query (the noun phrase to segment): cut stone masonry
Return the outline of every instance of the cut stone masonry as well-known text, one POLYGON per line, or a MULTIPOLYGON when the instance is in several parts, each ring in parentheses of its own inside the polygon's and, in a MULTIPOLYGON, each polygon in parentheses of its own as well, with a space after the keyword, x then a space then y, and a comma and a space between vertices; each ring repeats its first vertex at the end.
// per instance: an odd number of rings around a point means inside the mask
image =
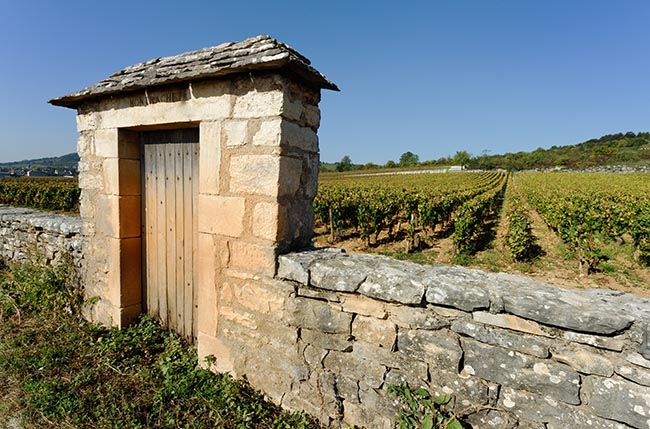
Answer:
POLYGON ((201 357, 218 349, 216 315, 220 310, 217 293, 225 284, 238 284, 257 274, 274 275, 277 254, 308 245, 312 236, 313 212, 312 201, 316 193, 319 162, 317 132, 320 122, 319 100, 321 88, 337 90, 336 86, 311 66, 309 60, 286 45, 266 35, 133 65, 83 90, 49 101, 53 104, 77 109, 78 146, 84 247, 86 254, 83 274, 88 295, 101 298, 85 311, 88 318, 101 323, 124 326, 147 310, 192 340, 196 338, 201 357), (198 148, 193 159, 176 145, 193 143, 175 140, 180 134, 190 138, 198 128, 198 148), (196 198, 191 181, 199 179, 196 198), (153 154, 168 154, 157 161, 153 154), (199 165, 192 174, 188 165, 199 165))

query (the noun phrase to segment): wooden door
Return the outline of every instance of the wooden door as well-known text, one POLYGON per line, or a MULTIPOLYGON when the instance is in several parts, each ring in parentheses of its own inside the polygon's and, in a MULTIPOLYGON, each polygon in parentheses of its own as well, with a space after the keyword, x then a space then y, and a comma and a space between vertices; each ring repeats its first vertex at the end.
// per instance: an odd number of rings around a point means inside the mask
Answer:
POLYGON ((143 236, 145 244, 143 261, 144 299, 148 313, 159 318, 163 325, 193 342, 197 334, 197 283, 196 267, 198 238, 196 209, 198 189, 199 132, 197 128, 141 132, 143 155, 143 236))

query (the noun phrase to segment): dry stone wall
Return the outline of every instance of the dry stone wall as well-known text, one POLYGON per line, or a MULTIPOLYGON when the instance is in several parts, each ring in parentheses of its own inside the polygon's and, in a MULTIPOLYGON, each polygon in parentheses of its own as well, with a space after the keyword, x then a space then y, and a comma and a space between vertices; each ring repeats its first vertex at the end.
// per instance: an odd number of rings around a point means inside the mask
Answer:
POLYGON ((393 397, 387 394, 387 385, 407 382, 412 386, 426 385, 437 394, 454 394, 456 409, 468 415, 468 420, 475 428, 650 428, 650 351, 648 335, 650 301, 618 292, 599 290, 564 290, 520 276, 488 273, 459 267, 424 266, 373 255, 350 255, 334 249, 290 253, 279 257, 277 278, 252 277, 235 288, 225 285, 221 292, 217 337, 221 343, 215 369, 231 371, 236 376, 246 375, 252 384, 288 408, 306 410, 333 427, 356 424, 371 428, 391 428, 398 410, 393 397))
MULTIPOLYGON (((276 277, 246 275, 223 283, 218 296, 216 370, 230 371, 236 376, 246 375, 253 385, 287 408, 306 410, 332 427, 356 424, 371 428, 391 428, 399 407, 386 390, 389 383, 428 386, 436 394, 455 394, 455 409, 468 415, 468 421, 476 428, 650 428, 650 301, 619 292, 600 290, 564 290, 520 276, 487 273, 458 267, 437 266, 427 267, 373 255, 349 255, 335 248, 280 255, 276 277)), ((29 209, 0 206, 0 257, 8 260, 55 264, 70 254, 78 267, 82 262, 80 218, 43 213, 29 209)))
POLYGON ((81 219, 74 217, 42 212, 32 209, 11 207, 6 205, 0 205, 0 258, 10 261, 19 262, 28 262, 46 265, 55 265, 68 259, 72 260, 75 267, 80 268, 83 255, 81 245, 81 219))

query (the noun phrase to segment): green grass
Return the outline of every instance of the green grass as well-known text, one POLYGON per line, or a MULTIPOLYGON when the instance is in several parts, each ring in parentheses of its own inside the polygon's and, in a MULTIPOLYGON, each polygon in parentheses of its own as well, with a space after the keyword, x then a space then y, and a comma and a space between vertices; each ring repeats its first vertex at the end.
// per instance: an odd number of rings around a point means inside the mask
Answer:
POLYGON ((407 253, 404 249, 400 248, 393 251, 382 251, 378 252, 378 254, 401 260, 412 262, 425 265, 435 264, 437 252, 433 250, 426 250, 411 252, 407 253))
POLYGON ((136 324, 122 331, 104 328, 83 321, 79 315, 80 293, 72 287, 66 270, 43 269, 24 265, 8 268, 0 266, 0 427, 49 428, 318 428, 318 424, 307 416, 288 413, 268 402, 244 381, 233 380, 228 374, 214 374, 198 367, 195 349, 186 345, 177 337, 161 329, 154 319, 144 316, 136 324))

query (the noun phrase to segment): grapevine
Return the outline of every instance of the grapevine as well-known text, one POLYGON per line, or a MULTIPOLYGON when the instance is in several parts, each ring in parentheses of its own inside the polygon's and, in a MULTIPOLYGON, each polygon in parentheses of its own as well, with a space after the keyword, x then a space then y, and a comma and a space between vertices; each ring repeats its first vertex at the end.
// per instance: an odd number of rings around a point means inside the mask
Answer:
MULTIPOLYGON (((389 240, 396 240, 399 232, 403 232, 406 236, 408 249, 414 248, 417 240, 416 230, 423 234, 433 235, 436 230, 448 229, 452 227, 458 229, 465 225, 457 219, 460 214, 470 209, 469 201, 476 200, 477 210, 485 208, 485 212, 477 215, 485 215, 494 209, 494 204, 502 194, 505 183, 505 174, 496 172, 474 174, 462 173, 403 175, 376 177, 337 177, 322 181, 314 205, 315 217, 317 224, 329 227, 331 236, 341 236, 345 230, 355 232, 370 246, 372 239, 376 243, 381 232, 386 232, 389 240)), ((472 231, 464 235, 456 234, 458 244, 467 239, 470 246, 475 248, 474 237, 479 231, 481 223, 477 223, 472 231)))
POLYGON ((70 212, 78 213, 79 207, 79 200, 80 192, 77 179, 67 178, 38 178, 23 177, 19 178, 6 178, 0 179, 0 204, 6 204, 46 210, 70 212))
POLYGON ((603 251, 603 243, 615 240, 624 241, 624 237, 629 236, 634 244, 638 261, 647 265, 650 260, 650 196, 648 192, 648 175, 638 174, 615 175, 591 174, 555 174, 527 173, 516 176, 528 200, 536 209, 550 228, 573 249, 580 264, 587 272, 598 270, 601 262, 607 258, 603 251))

